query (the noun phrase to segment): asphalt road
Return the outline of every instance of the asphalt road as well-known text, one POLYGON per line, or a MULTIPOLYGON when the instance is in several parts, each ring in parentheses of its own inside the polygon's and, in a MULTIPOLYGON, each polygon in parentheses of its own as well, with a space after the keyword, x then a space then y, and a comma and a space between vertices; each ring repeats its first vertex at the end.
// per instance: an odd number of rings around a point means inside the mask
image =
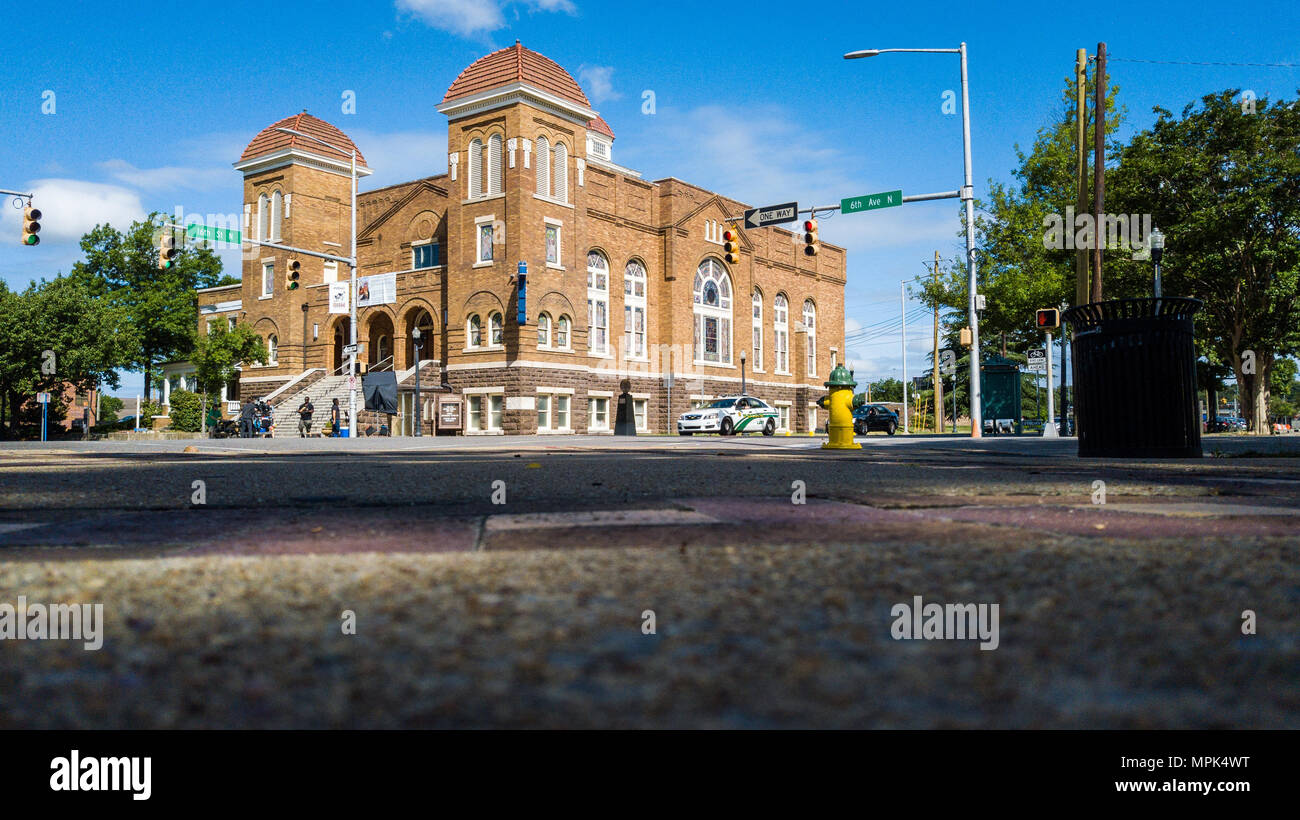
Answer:
POLYGON ((0 603, 103 603, 103 647, 90 652, 80 640, 0 640, 0 727, 1292 727, 1300 718, 1300 437, 1209 437, 1204 460, 1161 462, 1079 460, 1073 440, 871 437, 860 451, 822 452, 819 438, 515 438, 100 442, 0 446, 0 603), (979 640, 897 640, 894 606, 924 603, 998 605, 997 648, 981 649, 979 640))

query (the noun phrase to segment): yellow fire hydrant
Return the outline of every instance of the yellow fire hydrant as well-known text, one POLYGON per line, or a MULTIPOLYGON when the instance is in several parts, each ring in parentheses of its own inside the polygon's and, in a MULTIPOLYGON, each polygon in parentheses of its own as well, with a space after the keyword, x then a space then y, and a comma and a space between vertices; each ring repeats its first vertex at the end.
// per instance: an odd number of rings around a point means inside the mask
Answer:
POLYGON ((854 441, 853 408, 862 403, 862 397, 854 394, 853 389, 857 386, 848 370, 841 365, 837 365, 831 373, 828 381, 823 384, 830 390, 829 394, 818 399, 817 404, 829 411, 829 419, 827 425, 829 440, 822 445, 822 449, 861 449, 861 445, 854 441))

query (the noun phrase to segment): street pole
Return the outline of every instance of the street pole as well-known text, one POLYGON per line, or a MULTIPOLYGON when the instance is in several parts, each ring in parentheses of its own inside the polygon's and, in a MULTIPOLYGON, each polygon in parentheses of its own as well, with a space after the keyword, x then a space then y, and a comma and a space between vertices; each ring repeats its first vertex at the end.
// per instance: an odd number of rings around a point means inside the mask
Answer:
MULTIPOLYGON (((1075 131, 1076 143, 1076 200, 1075 215, 1085 213, 1087 206, 1087 156, 1085 143, 1086 139, 1086 68, 1087 58, 1086 49, 1078 49, 1076 53, 1075 79, 1076 83, 1075 107, 1076 123, 1075 131)), ((1088 249, 1079 246, 1075 251, 1076 289, 1076 305, 1089 303, 1090 287, 1088 277, 1088 249)), ((1072 233, 1076 230, 1074 225, 1069 225, 1065 228, 1072 233)))
POLYGON ((908 382, 906 360, 906 325, 905 282, 901 282, 900 287, 900 309, 901 327, 900 344, 902 356, 902 425, 905 435, 910 432, 908 421, 908 405, 907 400, 908 382))
POLYGON ((1045 356, 1047 369, 1046 378, 1047 404, 1047 416, 1043 430, 1043 437, 1057 437, 1058 433, 1054 423, 1055 416, 1053 386, 1052 351, 1052 334, 1049 330, 1046 334, 1045 356))
POLYGON ((976 309, 977 283, 975 260, 975 227, 973 197, 973 177, 971 151, 967 61, 967 45, 962 41, 960 48, 963 123, 964 165, 965 183, 962 194, 965 206, 967 267, 968 277, 968 308, 971 333, 972 360, 970 378, 971 438, 982 438, 982 409, 981 404, 979 318, 976 309))
POLYGON ((349 413, 349 437, 355 441, 357 434, 357 392, 356 388, 357 326, 357 196, 356 150, 354 146, 351 151, 351 220, 350 305, 350 339, 351 351, 349 359, 350 378, 349 383, 350 408, 349 413))
MULTIPOLYGON (((933 310, 933 344, 932 351, 934 406, 935 410, 934 431, 937 435, 942 432, 942 423, 941 418, 944 406, 943 397, 943 384, 939 368, 938 353, 939 331, 939 314, 938 303, 936 300, 933 310)), ((935 250, 934 267, 932 274, 932 281, 937 291, 938 281, 939 251, 935 250)))
POLYGON ((1098 43, 1095 76, 1094 126, 1094 180, 1093 185, 1094 245, 1092 278, 1090 298, 1092 302, 1102 302, 1102 265, 1104 244, 1101 235, 1103 226, 1105 149, 1106 67, 1107 56, 1106 43, 1098 43))
POLYGON ((422 412, 420 390, 420 364, 421 358, 420 353, 421 333, 418 326, 413 330, 415 357, 414 408, 414 437, 422 437, 422 412))

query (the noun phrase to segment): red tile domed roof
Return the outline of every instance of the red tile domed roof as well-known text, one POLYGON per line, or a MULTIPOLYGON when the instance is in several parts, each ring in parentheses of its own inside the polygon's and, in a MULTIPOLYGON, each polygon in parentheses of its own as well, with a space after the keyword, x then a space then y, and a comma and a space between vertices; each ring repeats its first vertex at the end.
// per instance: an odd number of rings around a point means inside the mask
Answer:
POLYGON ((614 133, 606 121, 598 114, 595 118, 587 123, 586 127, 589 131, 593 131, 607 136, 611 139, 615 138, 614 133))
MULTIPOLYGON (((303 111, 302 113, 285 118, 263 129, 247 146, 240 158, 240 162, 288 148, 296 148, 331 158, 351 161, 350 151, 356 147, 350 138, 336 127, 303 111), (279 128, 289 128, 347 150, 343 151, 333 149, 312 140, 278 131, 279 128)), ((366 164, 358 148, 357 153, 358 167, 366 164)))
POLYGON ((523 82, 582 107, 590 109, 590 103, 579 85, 567 71, 550 59, 534 51, 523 47, 516 41, 515 45, 497 51, 480 58, 463 70, 448 89, 441 102, 445 103, 518 82, 523 82))

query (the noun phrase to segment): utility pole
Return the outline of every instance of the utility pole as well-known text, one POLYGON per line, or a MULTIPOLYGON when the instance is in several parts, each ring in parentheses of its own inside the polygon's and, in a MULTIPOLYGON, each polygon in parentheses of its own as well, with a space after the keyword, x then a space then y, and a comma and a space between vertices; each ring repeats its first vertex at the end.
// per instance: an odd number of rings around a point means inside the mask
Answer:
POLYGON ((1093 176, 1094 252, 1090 301, 1099 302, 1103 300, 1102 281, 1103 238, 1102 236, 1104 203, 1105 136, 1106 87, 1107 83, 1106 68, 1107 54, 1105 42, 1100 42, 1097 49, 1095 80, 1094 119, 1094 163, 1093 176))
MULTIPOLYGON (((933 346, 932 351, 934 405, 935 409, 934 424, 934 432, 937 434, 942 432, 942 422, 941 418, 944 406, 943 399, 943 384, 939 369, 938 351, 939 335, 939 307, 936 299, 933 310, 933 346)), ((938 285, 939 251, 936 249, 934 257, 934 268, 932 272, 932 281, 936 289, 938 285)))
POLYGON ((1046 334, 1045 354, 1046 368, 1047 415, 1043 430, 1043 437, 1057 437, 1058 432, 1055 426, 1054 398, 1053 391, 1052 344, 1052 334, 1049 330, 1046 334))
MULTIPOLYGON (((1076 158, 1076 173, 1077 189, 1075 214, 1084 214, 1087 210, 1087 180, 1086 123, 1087 117, 1086 94, 1086 72, 1087 56, 1086 49, 1078 49, 1076 55, 1075 77, 1076 83, 1076 158)), ((1090 285, 1088 275, 1088 249, 1083 247, 1076 247, 1075 255, 1076 279, 1076 305, 1088 304, 1090 293, 1090 285)), ((1074 233, 1075 226, 1071 225, 1066 228, 1074 233)))
POLYGON ((900 282, 900 309, 901 327, 900 344, 902 356, 902 425, 905 435, 911 431, 908 425, 908 407, 907 400, 908 382, 906 360, 906 307, 905 282, 900 282))

